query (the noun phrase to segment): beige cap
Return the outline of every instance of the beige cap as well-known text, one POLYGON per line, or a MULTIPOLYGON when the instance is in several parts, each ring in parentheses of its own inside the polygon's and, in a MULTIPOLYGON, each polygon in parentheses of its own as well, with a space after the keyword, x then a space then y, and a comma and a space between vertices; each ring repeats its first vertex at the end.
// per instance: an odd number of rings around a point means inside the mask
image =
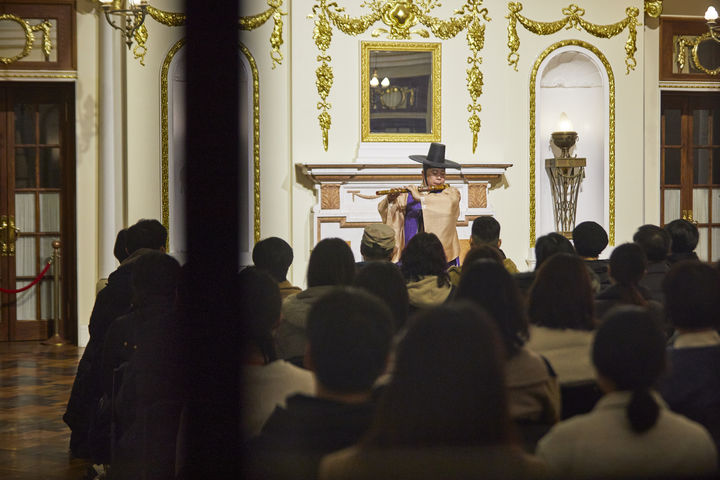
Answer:
POLYGON ((395 234, 393 229, 389 225, 383 224, 371 224, 365 227, 362 239, 362 243, 368 247, 372 248, 376 246, 384 250, 392 250, 395 246, 395 234))

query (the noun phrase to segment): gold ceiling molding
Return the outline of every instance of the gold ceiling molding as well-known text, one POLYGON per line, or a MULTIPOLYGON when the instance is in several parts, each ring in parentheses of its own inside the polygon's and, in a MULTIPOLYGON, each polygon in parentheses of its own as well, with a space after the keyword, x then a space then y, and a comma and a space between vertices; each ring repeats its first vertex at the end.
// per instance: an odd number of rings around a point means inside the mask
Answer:
POLYGON ((598 48, 591 44, 580 40, 564 40, 551 45, 539 55, 532 69, 530 83, 529 147, 530 155, 530 207, 529 211, 530 221, 530 246, 535 247, 536 227, 536 148, 536 92, 537 74, 542 63, 553 51, 566 46, 578 46, 593 52, 605 68, 608 80, 609 102, 608 116, 609 120, 609 212, 609 245, 615 245, 615 82, 613 70, 607 59, 598 48))
POLYGON ((34 32, 42 32, 43 37, 42 42, 42 49, 46 56, 49 56, 53 47, 50 36, 51 23, 47 20, 33 26, 29 22, 22 18, 12 14, 1 14, 0 21, 12 21, 18 23, 24 31, 25 35, 25 43, 21 52, 12 57, 8 57, 0 56, 0 63, 6 65, 20 60, 30 54, 35 40, 34 32))
POLYGON ((520 2, 512 2, 508 4, 509 13, 505 18, 509 19, 508 28, 508 46, 510 50, 508 57, 508 64, 513 66, 516 71, 518 70, 520 40, 517 33, 517 26, 518 22, 530 32, 539 35, 549 35, 564 29, 572 29, 583 30, 592 35, 599 38, 611 38, 621 33, 628 28, 628 38, 625 44, 626 60, 626 74, 635 69, 637 62, 635 58, 637 38, 637 27, 641 25, 638 20, 639 9, 634 7, 626 7, 626 18, 613 24, 605 25, 599 25, 588 22, 582 18, 586 11, 574 4, 562 9, 563 19, 551 22, 540 22, 529 19, 519 13, 523 7, 520 2))
POLYGON ((720 67, 713 69, 706 68, 700 61, 698 53, 699 46, 702 42, 713 39, 710 32, 707 32, 702 35, 693 37, 680 37, 677 42, 678 46, 677 63, 681 71, 683 70, 687 62, 687 47, 692 47, 691 56, 694 66, 705 73, 714 76, 720 74, 720 67))
POLYGON ((645 13, 649 16, 654 18, 658 18, 662 14, 663 8, 663 0, 644 0, 644 7, 645 13))
POLYGON ((436 0, 366 0, 359 6, 370 10, 367 14, 354 18, 345 13, 345 8, 338 5, 337 1, 317 0, 308 18, 315 18, 313 38, 319 51, 317 61, 321 63, 316 70, 316 86, 320 100, 317 104, 319 124, 321 128, 324 151, 328 151, 328 136, 331 125, 329 94, 333 85, 334 76, 331 64, 332 57, 327 53, 330 46, 333 34, 333 26, 344 34, 356 36, 365 32, 378 21, 383 22, 389 29, 383 27, 375 29, 371 34, 374 38, 386 33, 390 39, 410 39, 412 35, 418 35, 424 38, 429 38, 431 32, 437 38, 444 40, 453 38, 461 32, 465 31, 470 54, 467 59, 466 79, 470 102, 466 108, 470 114, 468 122, 473 138, 473 153, 477 145, 477 138, 481 123, 478 114, 482 109, 478 99, 482 93, 483 75, 478 66, 483 62, 480 53, 484 45, 485 22, 491 21, 487 8, 481 8, 482 0, 469 0, 448 19, 441 19, 431 15, 432 10, 442 5, 436 0), (414 28, 418 23, 430 30, 414 28))

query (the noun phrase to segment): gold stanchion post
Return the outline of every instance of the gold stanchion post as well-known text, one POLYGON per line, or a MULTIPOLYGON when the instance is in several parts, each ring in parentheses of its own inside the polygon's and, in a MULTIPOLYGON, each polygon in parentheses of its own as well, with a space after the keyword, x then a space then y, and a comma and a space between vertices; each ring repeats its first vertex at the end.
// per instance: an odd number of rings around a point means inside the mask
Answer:
POLYGON ((53 284, 54 300, 53 304, 54 316, 54 335, 41 343, 44 345, 48 345, 61 346, 70 343, 62 337, 60 325, 60 252, 61 242, 56 240, 52 243, 53 253, 52 261, 53 271, 53 284))

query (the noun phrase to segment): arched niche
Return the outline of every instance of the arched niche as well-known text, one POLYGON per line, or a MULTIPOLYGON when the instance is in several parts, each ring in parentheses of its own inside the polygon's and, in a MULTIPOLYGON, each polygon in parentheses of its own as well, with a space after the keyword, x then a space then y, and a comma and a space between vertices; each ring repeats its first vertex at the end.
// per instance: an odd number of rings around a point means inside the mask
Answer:
POLYGON ((614 245, 614 167, 615 157, 614 134, 615 88, 612 70, 607 60, 597 48, 581 40, 568 40, 551 45, 537 59, 531 75, 530 164, 530 213, 531 221, 530 246, 534 247, 535 239, 555 230, 550 183, 544 168, 545 159, 553 157, 555 147, 550 140, 551 133, 558 130, 558 123, 562 113, 566 113, 579 137, 572 154, 587 158, 586 174, 578 199, 576 223, 591 220, 603 225, 610 237, 610 243, 614 245))

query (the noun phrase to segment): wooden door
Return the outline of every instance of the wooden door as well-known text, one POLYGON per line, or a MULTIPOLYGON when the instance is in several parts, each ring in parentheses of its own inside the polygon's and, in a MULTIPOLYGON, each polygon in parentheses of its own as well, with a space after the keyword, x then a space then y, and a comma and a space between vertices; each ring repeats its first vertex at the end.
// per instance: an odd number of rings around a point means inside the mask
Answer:
MULTIPOLYGON (((61 316, 66 326, 61 333, 72 338, 74 333, 70 327, 75 309, 74 168, 74 84, 41 83, 0 84, 0 198, 0 211, 5 227, 0 239, 0 287, 6 290, 20 289, 32 283, 44 269, 52 255, 52 242, 60 240, 62 258, 59 269, 61 284, 61 316)), ((33 287, 20 293, 0 293, 0 341, 38 340, 45 339, 53 332, 53 275, 55 266, 51 266, 42 280, 33 287)))

